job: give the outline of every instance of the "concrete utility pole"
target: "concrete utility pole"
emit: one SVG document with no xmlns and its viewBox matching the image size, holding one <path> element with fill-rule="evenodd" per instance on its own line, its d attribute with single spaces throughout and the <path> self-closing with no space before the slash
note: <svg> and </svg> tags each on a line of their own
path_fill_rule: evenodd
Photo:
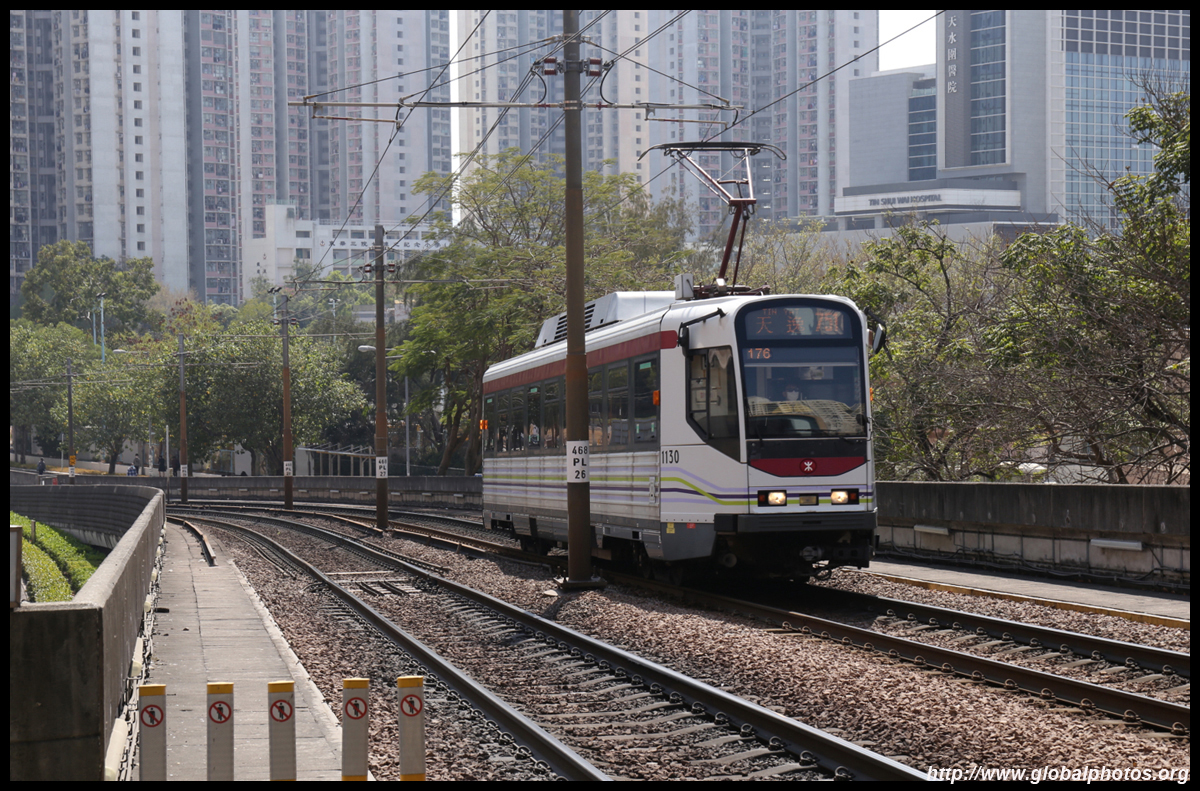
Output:
<svg viewBox="0 0 1200 791">
<path fill-rule="evenodd" d="M 568 578 L 562 585 L 567 588 L 587 588 L 604 586 L 603 580 L 592 577 L 591 550 L 594 539 L 590 522 L 590 486 L 588 474 L 589 444 L 587 420 L 587 360 L 584 333 L 584 257 L 580 77 L 583 66 L 580 57 L 577 10 L 563 10 L 563 30 L 565 41 L 564 105 L 566 154 L 565 165 L 565 192 L 567 347 L 565 376 L 566 390 L 566 461 L 568 524 Z"/>
<path fill-rule="evenodd" d="M 375 340 L 376 362 L 376 466 L 377 488 L 376 494 L 377 514 L 377 526 L 382 532 L 388 529 L 388 465 L 386 395 L 386 359 L 384 313 L 384 232 L 382 224 L 375 224 L 375 253 L 374 270 L 376 305 L 376 336 Z"/>
</svg>

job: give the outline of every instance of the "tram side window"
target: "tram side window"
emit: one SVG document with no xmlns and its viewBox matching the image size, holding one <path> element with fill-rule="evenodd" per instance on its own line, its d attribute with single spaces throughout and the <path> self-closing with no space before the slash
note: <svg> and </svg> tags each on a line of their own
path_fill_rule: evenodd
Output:
<svg viewBox="0 0 1200 791">
<path fill-rule="evenodd" d="M 524 449 L 525 445 L 526 417 L 524 388 L 515 388 L 511 393 L 511 419 L 510 423 L 511 439 L 509 450 L 520 451 Z"/>
<path fill-rule="evenodd" d="M 542 447 L 542 395 L 540 386 L 529 386 L 527 394 L 527 408 L 528 412 L 526 442 L 529 449 L 534 450 Z"/>
<path fill-rule="evenodd" d="M 627 360 L 607 366 L 606 396 L 607 406 L 607 440 L 609 445 L 627 445 L 629 441 L 629 365 Z"/>
<path fill-rule="evenodd" d="M 504 452 L 509 450 L 509 396 L 507 391 L 497 394 L 497 407 L 498 421 L 497 425 L 496 452 Z"/>
<path fill-rule="evenodd" d="M 604 368 L 596 368 L 589 371 L 588 417 L 589 425 L 589 444 L 594 447 L 606 445 L 606 437 L 603 392 Z"/>
<path fill-rule="evenodd" d="M 635 443 L 654 442 L 658 440 L 659 400 L 658 361 L 652 360 L 635 360 L 633 364 L 634 382 L 633 424 L 634 428 L 634 439 Z"/>
<path fill-rule="evenodd" d="M 730 346 L 692 351 L 689 356 L 689 391 L 688 418 L 693 427 L 708 444 L 735 459 L 739 457 L 738 401 L 733 366 L 733 355 Z"/>
<path fill-rule="evenodd" d="M 484 411 L 483 440 L 484 452 L 494 452 L 496 449 L 496 437 L 499 425 L 497 421 L 496 395 L 485 397 Z"/>
<path fill-rule="evenodd" d="M 562 421 L 561 380 L 555 380 L 544 383 L 544 420 L 542 428 L 544 448 L 551 449 L 560 447 L 560 440 L 562 433 Z"/>
</svg>

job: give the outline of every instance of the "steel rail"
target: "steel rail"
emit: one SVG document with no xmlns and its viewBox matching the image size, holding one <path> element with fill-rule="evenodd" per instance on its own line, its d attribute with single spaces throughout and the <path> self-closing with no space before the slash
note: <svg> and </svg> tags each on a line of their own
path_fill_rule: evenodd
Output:
<svg viewBox="0 0 1200 791">
<path fill-rule="evenodd" d="M 544 761 L 558 774 L 572 780 L 611 780 L 608 776 L 525 716 L 510 706 L 415 638 L 398 627 L 364 601 L 314 567 L 271 539 L 249 528 L 212 519 L 197 519 L 218 525 L 223 529 L 254 534 L 256 541 L 268 542 L 274 550 L 318 580 L 362 618 L 377 628 L 384 636 L 400 645 L 421 664 L 433 672 L 434 680 L 443 683 L 471 705 L 512 734 L 517 741 L 527 746 L 537 759 Z M 408 571 L 423 577 L 437 577 L 429 572 L 379 553 L 391 563 L 404 563 Z M 378 551 L 361 544 L 363 550 Z"/>
<path fill-rule="evenodd" d="M 1094 709 L 1118 716 L 1127 721 L 1142 723 L 1181 734 L 1190 731 L 1190 707 L 1037 670 L 839 623 L 818 617 L 724 596 L 673 587 L 626 575 L 609 573 L 609 579 L 667 593 L 694 602 L 727 609 L 780 625 L 787 630 L 784 634 L 811 635 L 907 660 L 921 666 L 927 666 L 1013 690 L 1020 690 L 1045 699 L 1053 699 L 1085 709 Z"/>
<path fill-rule="evenodd" d="M 1122 718 L 1179 733 L 1190 732 L 1190 707 L 996 660 L 838 623 L 817 617 L 723 596 L 682 589 L 608 571 L 607 576 L 612 579 L 717 606 L 737 609 L 749 615 L 782 625 L 802 625 L 797 631 L 838 640 L 846 644 L 883 652 L 922 665 L 931 664 L 949 672 L 1032 694 L 1044 699 L 1051 698 L 1086 709 L 1096 709 Z M 1170 655 L 1169 671 L 1190 673 L 1189 655 L 1107 640 L 1113 655 L 1121 654 L 1121 645 Z M 1012 639 L 1014 634 L 1032 632 L 1042 627 L 990 619 L 1013 627 L 1003 639 Z M 964 618 L 978 619 L 981 624 L 986 617 L 963 613 Z M 894 604 L 918 606 L 914 603 L 891 600 Z M 1085 640 L 1100 641 L 1104 639 L 1078 635 Z M 1114 661 L 1125 664 L 1127 654 Z M 1100 650 L 1098 643 L 1086 653 Z M 524 554 L 510 549 L 504 554 Z M 1085 645 L 1085 641 L 1074 641 L 1074 645 Z"/>
<path fill-rule="evenodd" d="M 1013 621 L 925 604 L 869 595 L 850 591 L 837 591 L 836 596 L 858 602 L 868 611 L 885 613 L 890 610 L 900 617 L 907 617 L 943 627 L 975 629 L 977 633 L 1045 649 L 1052 649 L 1057 646 L 1060 653 L 1101 659 L 1135 669 L 1151 669 L 1156 673 L 1190 679 L 1190 654 L 1031 624 Z"/>
<path fill-rule="evenodd" d="M 303 530 L 311 534 L 326 533 L 330 540 L 341 545 L 356 544 L 359 554 L 375 555 L 378 560 L 400 565 L 404 570 L 427 579 L 460 596 L 480 604 L 526 629 L 529 634 L 553 639 L 561 644 L 578 647 L 584 656 L 623 670 L 633 682 L 649 686 L 657 685 L 665 694 L 676 694 L 687 706 L 699 705 L 703 711 L 726 720 L 761 739 L 795 754 L 840 778 L 883 780 L 928 780 L 925 773 L 686 676 L 669 668 L 595 639 L 399 559 L 391 554 L 336 533 L 305 525 Z M 338 596 L 357 598 L 330 581 Z"/>
</svg>

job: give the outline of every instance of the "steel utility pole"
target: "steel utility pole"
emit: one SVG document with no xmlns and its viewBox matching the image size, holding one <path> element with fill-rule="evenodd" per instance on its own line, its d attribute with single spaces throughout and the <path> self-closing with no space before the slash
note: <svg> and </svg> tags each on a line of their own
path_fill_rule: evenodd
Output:
<svg viewBox="0 0 1200 791">
<path fill-rule="evenodd" d="M 594 539 L 590 519 L 589 446 L 587 420 L 587 360 L 584 334 L 584 267 L 580 76 L 583 66 L 580 57 L 577 10 L 563 10 L 563 29 L 565 41 L 564 105 L 566 153 L 565 166 L 565 209 L 567 296 L 566 418 L 568 537 L 568 578 L 562 585 L 567 588 L 603 587 L 605 581 L 592 577 L 591 550 Z"/>
<path fill-rule="evenodd" d="M 376 336 L 375 340 L 376 360 L 376 479 L 377 526 L 382 532 L 388 529 L 388 471 L 386 393 L 386 359 L 384 313 L 384 232 L 382 224 L 375 224 L 375 249 L 374 271 L 376 304 Z"/>
<path fill-rule="evenodd" d="M 73 400 L 73 378 L 72 359 L 68 358 L 67 363 L 68 393 L 68 439 L 69 461 L 69 483 L 75 485 L 76 465 L 76 457 L 74 441 Z"/>
<path fill-rule="evenodd" d="M 187 451 L 185 369 L 184 334 L 180 333 L 178 337 L 179 347 L 179 381 L 180 409 L 180 502 L 186 505 L 188 494 L 188 464 Z"/>
</svg>

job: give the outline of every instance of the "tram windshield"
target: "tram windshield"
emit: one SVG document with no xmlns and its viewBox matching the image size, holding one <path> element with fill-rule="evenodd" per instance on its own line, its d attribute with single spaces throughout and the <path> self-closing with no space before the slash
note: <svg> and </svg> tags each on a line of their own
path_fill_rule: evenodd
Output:
<svg viewBox="0 0 1200 791">
<path fill-rule="evenodd" d="M 861 339 L 856 337 L 857 316 L 845 306 L 775 304 L 743 313 L 741 360 L 746 402 L 746 436 L 750 439 L 843 436 L 862 436 L 866 435 Z"/>
</svg>

